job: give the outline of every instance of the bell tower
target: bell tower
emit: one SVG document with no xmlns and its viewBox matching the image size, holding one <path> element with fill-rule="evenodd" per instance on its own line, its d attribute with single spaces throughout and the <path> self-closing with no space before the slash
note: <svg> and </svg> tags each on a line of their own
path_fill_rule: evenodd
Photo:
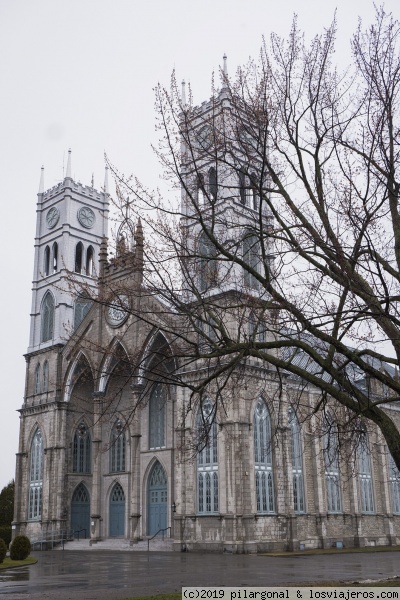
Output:
<svg viewBox="0 0 400 600">
<path fill-rule="evenodd" d="M 79 323 L 79 315 L 74 315 L 74 300 L 79 294 L 80 283 L 83 289 L 95 289 L 97 281 L 100 245 L 103 238 L 107 233 L 109 198 L 107 168 L 104 189 L 98 192 L 93 186 L 85 186 L 73 180 L 71 165 L 71 150 L 69 150 L 66 174 L 63 180 L 55 186 L 45 191 L 44 184 L 44 170 L 42 166 L 37 205 L 37 219 L 36 228 L 30 335 L 28 353 L 44 350 L 58 344 L 64 344 L 71 331 Z"/>
<path fill-rule="evenodd" d="M 265 301 L 265 295 L 258 284 L 256 273 L 262 274 L 264 269 L 273 269 L 272 246 L 268 233 L 272 223 L 272 215 L 266 201 L 267 195 L 257 138 L 257 125 L 251 112 L 244 109 L 243 103 L 229 83 L 226 54 L 221 71 L 222 86 L 209 100 L 196 107 L 188 106 L 186 102 L 185 82 L 183 80 L 181 99 L 182 112 L 181 121 L 183 169 L 183 182 L 181 200 L 182 226 L 185 232 L 192 269 L 189 273 L 187 295 L 189 302 L 199 291 L 202 298 L 226 292 L 241 292 Z M 229 250 L 234 259 L 218 258 L 219 246 Z M 245 270 L 236 262 L 235 258 L 242 259 L 250 268 Z"/>
</svg>

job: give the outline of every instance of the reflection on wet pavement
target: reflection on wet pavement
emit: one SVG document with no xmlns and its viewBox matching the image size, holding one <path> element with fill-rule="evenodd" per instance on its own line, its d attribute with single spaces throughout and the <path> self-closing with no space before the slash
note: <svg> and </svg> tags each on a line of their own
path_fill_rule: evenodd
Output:
<svg viewBox="0 0 400 600">
<path fill-rule="evenodd" d="M 142 553 L 99 551 L 93 552 L 59 551 L 36 553 L 39 562 L 33 566 L 2 571 L 0 575 L 0 596 L 13 598 L 13 600 L 43 598 L 100 600 L 178 591 L 185 585 L 226 586 L 263 586 L 312 581 L 343 580 L 389 577 L 400 574 L 400 555 L 395 552 L 366 554 L 353 554 L 289 557 L 266 557 L 250 555 L 235 555 L 180 553 Z"/>
</svg>

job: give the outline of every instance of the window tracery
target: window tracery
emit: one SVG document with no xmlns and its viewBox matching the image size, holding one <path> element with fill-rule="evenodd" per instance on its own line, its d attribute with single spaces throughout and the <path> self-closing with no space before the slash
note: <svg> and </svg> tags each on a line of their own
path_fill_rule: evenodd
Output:
<svg viewBox="0 0 400 600">
<path fill-rule="evenodd" d="M 275 513 L 274 489 L 273 474 L 272 449 L 271 422 L 269 412 L 265 402 L 260 398 L 256 405 L 254 413 L 254 441 L 255 463 L 256 496 L 257 510 L 258 513 Z"/>
<path fill-rule="evenodd" d="M 35 433 L 31 444 L 30 455 L 30 480 L 29 487 L 28 510 L 28 519 L 33 520 L 40 519 L 41 515 L 42 501 L 43 473 L 43 460 L 44 456 L 43 447 L 43 439 L 40 429 L 38 428 Z"/>
<path fill-rule="evenodd" d="M 199 514 L 206 514 L 215 513 L 219 511 L 218 500 L 218 458 L 217 435 L 217 427 L 211 401 L 207 398 L 203 403 L 199 410 L 196 421 L 196 429 L 197 441 L 201 448 L 198 453 L 197 458 L 197 509 Z"/>
<path fill-rule="evenodd" d="M 149 401 L 149 448 L 152 449 L 165 447 L 166 410 L 166 393 L 165 386 L 160 383 L 155 383 L 152 388 Z"/>
<path fill-rule="evenodd" d="M 110 441 L 110 472 L 121 472 L 125 471 L 126 440 L 123 425 L 120 419 L 117 419 L 114 424 L 111 432 Z"/>
<path fill-rule="evenodd" d="M 289 409 L 289 425 L 291 432 L 291 444 L 293 487 L 293 505 L 295 513 L 303 513 L 305 509 L 304 484 L 303 473 L 303 456 L 301 438 L 301 426 L 294 410 L 291 406 Z"/>
<path fill-rule="evenodd" d="M 53 336 L 54 322 L 54 299 L 51 293 L 47 291 L 44 297 L 42 302 L 41 313 L 41 342 L 45 342 L 51 340 Z"/>
<path fill-rule="evenodd" d="M 329 413 L 326 414 L 324 425 L 325 429 L 323 437 L 323 451 L 325 470 L 325 477 L 327 504 L 327 510 L 331 513 L 338 513 L 342 511 L 341 493 L 340 486 L 339 459 L 339 451 L 337 427 Z"/>
<path fill-rule="evenodd" d="M 91 435 L 85 422 L 81 421 L 75 433 L 73 443 L 73 472 L 80 473 L 91 473 Z"/>
</svg>

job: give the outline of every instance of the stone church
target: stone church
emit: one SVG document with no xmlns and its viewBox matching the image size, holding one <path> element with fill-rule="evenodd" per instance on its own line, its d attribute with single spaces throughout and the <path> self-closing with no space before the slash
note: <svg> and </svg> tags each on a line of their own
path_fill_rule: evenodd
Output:
<svg viewBox="0 0 400 600">
<path fill-rule="evenodd" d="M 168 312 L 160 300 L 143 292 L 144 236 L 140 220 L 134 224 L 127 218 L 122 225 L 125 233 L 115 257 L 109 259 L 107 246 L 109 201 L 107 174 L 102 192 L 73 180 L 70 152 L 64 181 L 46 191 L 42 174 L 38 196 L 30 337 L 26 360 L 25 400 L 20 410 L 20 438 L 17 456 L 14 531 L 38 540 L 57 530 L 84 531 L 93 543 L 120 537 L 134 543 L 165 529 L 176 550 L 199 550 L 246 553 L 264 550 L 400 544 L 400 479 L 380 434 L 375 428 L 364 432 L 352 465 L 338 453 L 339 439 L 333 416 L 325 416 L 331 426 L 317 436 L 318 418 L 303 420 L 297 409 L 300 403 L 291 401 L 301 389 L 302 405 L 313 406 L 319 391 L 288 377 L 283 383 L 272 369 L 255 358 L 246 362 L 232 388 L 224 410 L 215 414 L 212 396 L 188 411 L 189 389 L 168 384 L 168 372 L 176 367 L 174 344 L 167 333 L 179 326 L 179 315 Z M 256 200 L 242 182 L 237 197 L 228 200 L 243 227 L 252 216 Z M 215 176 L 211 168 L 199 186 L 199 198 L 207 185 L 209 195 L 217 194 Z M 108 290 L 115 290 L 109 302 L 90 302 L 90 294 L 106 297 Z M 200 429 L 207 429 L 206 441 L 197 448 L 193 440 Z M 202 367 L 197 363 L 187 375 L 188 382 L 198 379 Z M 399 407 L 388 404 L 387 411 L 399 422 Z"/>
</svg>

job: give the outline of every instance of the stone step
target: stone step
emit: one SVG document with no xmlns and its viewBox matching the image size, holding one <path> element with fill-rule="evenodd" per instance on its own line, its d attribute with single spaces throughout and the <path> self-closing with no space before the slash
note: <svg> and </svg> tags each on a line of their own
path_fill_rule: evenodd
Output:
<svg viewBox="0 0 400 600">
<path fill-rule="evenodd" d="M 65 542 L 64 547 L 65 550 L 103 550 L 126 551 L 139 551 L 143 552 L 148 550 L 148 543 L 147 539 L 142 540 L 135 544 L 131 545 L 129 540 L 125 539 L 106 539 L 90 545 L 90 541 L 86 538 L 81 540 L 77 540 Z M 169 538 L 164 540 L 155 538 L 149 542 L 149 551 L 169 552 L 173 550 L 173 540 Z M 56 548 L 62 551 L 62 544 Z"/>
</svg>

